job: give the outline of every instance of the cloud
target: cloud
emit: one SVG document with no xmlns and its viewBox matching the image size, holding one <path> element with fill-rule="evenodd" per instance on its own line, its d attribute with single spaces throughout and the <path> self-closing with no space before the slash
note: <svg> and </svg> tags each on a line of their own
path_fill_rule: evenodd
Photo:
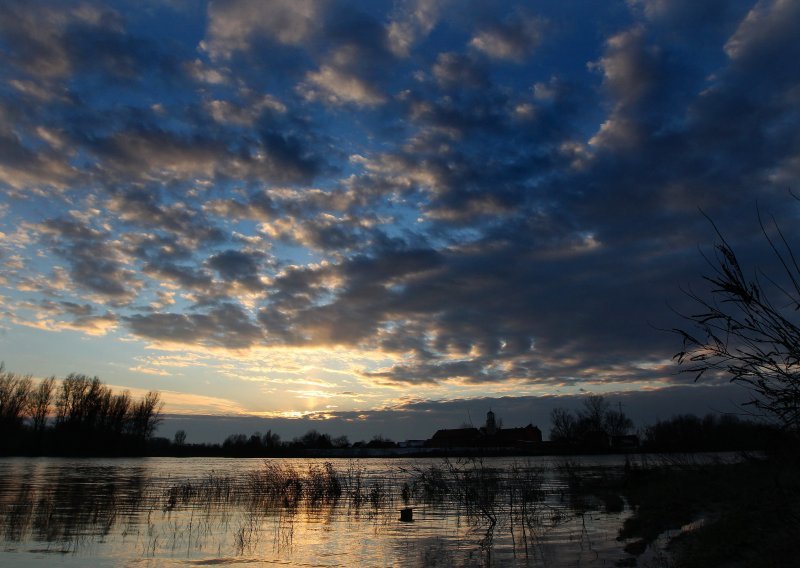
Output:
<svg viewBox="0 0 800 568">
<path fill-rule="evenodd" d="M 125 18 L 116 10 L 86 2 L 38 2 L 34 4 L 12 0 L 0 9 L 0 32 L 11 46 L 9 61 L 27 76 L 48 83 L 65 79 L 71 74 L 93 72 L 104 73 L 122 80 L 134 80 L 146 73 L 168 75 L 176 71 L 171 58 L 146 36 L 133 37 L 127 32 Z"/>
<path fill-rule="evenodd" d="M 263 255 L 255 253 L 248 253 L 230 249 L 214 255 L 208 261 L 209 267 L 215 270 L 224 280 L 239 283 L 247 289 L 253 291 L 261 290 L 263 286 L 259 278 L 259 263 L 263 259 Z"/>
<path fill-rule="evenodd" d="M 521 61 L 532 54 L 543 39 L 545 24 L 543 19 L 518 14 L 513 17 L 501 22 L 495 22 L 487 26 L 476 34 L 470 41 L 470 46 L 483 53 L 495 59 L 503 59 L 515 61 Z"/>
<path fill-rule="evenodd" d="M 199 211 L 189 206 L 188 202 L 179 202 L 166 205 L 159 202 L 159 191 L 155 189 L 131 189 L 117 193 L 111 197 L 107 203 L 108 209 L 117 214 L 119 219 L 139 227 L 155 228 L 179 237 L 195 246 L 199 243 L 215 243 L 223 241 L 225 237 L 222 231 Z M 179 248 L 170 243 L 163 242 L 161 246 L 170 246 L 174 249 Z"/>
<path fill-rule="evenodd" d="M 66 14 L 52 6 L 44 6 L 41 10 L 33 11 L 28 9 L 27 2 L 5 2 L 0 10 L 0 31 L 5 37 L 9 37 L 16 47 L 12 52 L 11 62 L 32 75 L 48 77 L 64 77 L 70 72 L 72 65 L 65 43 L 65 23 L 80 15 L 73 10 Z M 94 19 L 89 11 L 83 21 L 90 22 Z"/>
<path fill-rule="evenodd" d="M 109 233 L 103 230 L 91 227 L 83 221 L 72 218 L 59 218 L 46 221 L 39 226 L 43 241 L 57 254 L 70 264 L 69 274 L 75 284 L 90 292 L 99 294 L 115 305 L 124 305 L 133 300 L 140 283 L 134 272 L 127 265 L 127 260 Z"/>
<path fill-rule="evenodd" d="M 70 323 L 70 327 L 77 329 L 89 335 L 104 335 L 117 328 L 118 320 L 117 315 L 107 311 L 104 315 L 82 316 L 76 318 Z"/>
<path fill-rule="evenodd" d="M 305 96 L 311 100 L 321 100 L 328 104 L 356 103 L 360 105 L 371 106 L 383 103 L 386 99 L 376 86 L 364 79 L 346 70 L 327 65 L 323 65 L 318 71 L 310 72 L 305 76 L 311 88 L 305 88 Z"/>
<path fill-rule="evenodd" d="M 312 428 L 335 436 L 347 435 L 351 442 L 369 439 L 379 434 L 397 441 L 409 439 L 429 439 L 438 429 L 459 427 L 464 424 L 483 425 L 487 411 L 492 410 L 507 428 L 532 424 L 538 426 L 547 440 L 551 429 L 550 414 L 554 408 L 579 409 L 587 393 L 565 396 L 539 396 L 477 397 L 469 399 L 437 400 L 430 401 L 412 397 L 381 408 L 352 411 L 329 410 L 323 423 L 315 416 L 298 412 L 296 418 L 273 416 L 246 415 L 241 409 L 222 411 L 228 416 L 220 416 L 216 400 L 193 402 L 188 396 L 184 407 L 181 398 L 175 397 L 177 409 L 173 411 L 170 394 L 164 420 L 159 427 L 158 435 L 170 437 L 180 428 L 192 433 L 192 442 L 220 443 L 231 434 L 273 431 L 286 440 L 300 436 Z M 739 414 L 738 404 L 746 400 L 741 390 L 729 385 L 723 388 L 698 386 L 676 387 L 639 392 L 610 392 L 604 394 L 612 404 L 621 404 L 623 412 L 632 418 L 638 428 L 669 418 L 678 413 L 699 415 L 727 413 Z M 199 409 L 205 403 L 215 406 L 203 415 L 187 410 L 196 404 Z M 194 416 L 175 415 L 184 412 Z"/>
<path fill-rule="evenodd" d="M 330 22 L 327 38 L 330 42 L 327 54 L 318 69 L 306 73 L 304 83 L 298 86 L 298 91 L 308 100 L 320 101 L 329 105 L 352 104 L 369 107 L 383 104 L 387 99 L 383 91 L 383 83 L 388 80 L 387 67 L 392 65 L 394 58 L 389 46 L 386 29 L 379 22 L 367 15 L 349 10 L 344 10 L 336 21 Z"/>
<path fill-rule="evenodd" d="M 231 101 L 215 99 L 207 102 L 206 107 L 209 113 L 218 122 L 235 124 L 241 126 L 252 126 L 262 113 L 269 112 L 281 114 L 286 113 L 287 109 L 286 105 L 270 95 L 263 95 L 260 97 L 254 97 L 241 105 L 236 104 Z"/>
<path fill-rule="evenodd" d="M 753 205 L 774 213 L 792 241 L 796 208 L 784 188 L 796 178 L 800 155 L 796 25 L 800 16 L 795 3 L 632 0 L 619 11 L 598 3 L 580 9 L 541 4 L 533 15 L 521 3 L 448 5 L 431 0 L 372 5 L 332 2 L 210 2 L 206 11 L 132 11 L 120 3 L 112 10 L 89 3 L 4 3 L 0 20 L 4 60 L 0 80 L 0 190 L 4 196 L 2 304 L 14 322 L 144 339 L 130 344 L 204 353 L 225 362 L 208 371 L 223 379 L 262 384 L 263 370 L 231 364 L 225 350 L 240 358 L 266 348 L 369 353 L 342 366 L 311 364 L 325 379 L 338 372 L 368 405 L 410 386 L 432 396 L 478 396 L 482 392 L 572 392 L 586 387 L 619 389 L 681 384 L 664 363 L 675 349 L 674 338 L 657 330 L 677 321 L 666 303 L 681 305 L 680 285 L 696 281 L 704 266 L 696 247 L 715 238 L 696 209 L 709 213 L 747 258 L 764 263 Z M 312 379 L 299 362 L 284 370 L 294 379 Z M 327 411 L 287 406 L 287 412 Z M 161 369 L 147 360 L 140 372 Z"/>
<path fill-rule="evenodd" d="M 182 265 L 165 260 L 158 259 L 146 263 L 143 268 L 143 273 L 162 282 L 173 282 L 185 290 L 192 290 L 204 292 L 211 290 L 212 280 L 210 276 L 206 272 L 195 269 L 193 265 Z"/>
<path fill-rule="evenodd" d="M 618 34 L 608 39 L 606 43 L 606 52 L 597 65 L 604 75 L 604 86 L 615 101 L 613 111 L 589 143 L 598 147 L 629 147 L 641 141 L 647 131 L 641 123 L 637 111 L 642 103 L 653 91 L 657 85 L 659 65 L 657 48 L 647 47 L 644 27 L 637 27 Z"/>
<path fill-rule="evenodd" d="M 727 26 L 738 17 L 741 10 L 746 10 L 753 3 L 749 0 L 708 0 L 704 2 L 695 2 L 691 0 L 628 0 L 628 4 L 636 11 L 640 11 L 648 20 L 660 24 L 664 23 L 677 29 L 683 29 L 684 33 L 708 32 L 709 28 L 713 28 L 722 24 Z"/>
<path fill-rule="evenodd" d="M 310 0 L 272 0 L 267 4 L 258 0 L 237 0 L 232 2 L 210 3 L 208 11 L 208 38 L 201 44 L 213 58 L 229 58 L 234 52 L 252 49 L 252 43 L 262 37 L 282 44 L 291 45 L 301 44 L 316 32 L 321 15 L 327 3 Z"/>
<path fill-rule="evenodd" d="M 58 152 L 35 152 L 24 146 L 16 136 L 4 136 L 0 135 L 0 182 L 18 190 L 40 186 L 50 187 L 62 190 L 68 186 L 70 182 L 77 178 L 75 169 L 69 166 Z"/>
<path fill-rule="evenodd" d="M 429 34 L 437 23 L 442 12 L 450 2 L 446 0 L 409 0 L 396 3 L 395 16 L 389 24 L 387 33 L 390 48 L 397 57 L 408 57 L 415 43 Z"/>
<path fill-rule="evenodd" d="M 252 323 L 247 313 L 236 304 L 224 303 L 210 309 L 208 313 L 196 314 L 159 313 L 143 315 L 139 314 L 126 317 L 122 319 L 135 335 L 165 343 L 179 343 L 198 345 L 219 346 L 232 349 L 245 349 L 258 343 L 262 338 L 262 331 Z"/>
<path fill-rule="evenodd" d="M 477 88 L 488 86 L 488 78 L 486 69 L 475 61 L 464 55 L 453 53 L 442 53 L 438 55 L 432 71 L 434 76 L 441 86 L 448 87 L 458 86 L 460 88 L 466 87 Z"/>
<path fill-rule="evenodd" d="M 757 71 L 759 76 L 775 81 L 796 83 L 796 75 L 787 69 L 782 62 L 792 60 L 800 55 L 800 48 L 794 40 L 797 28 L 800 23 L 800 8 L 796 3 L 789 0 L 761 0 L 755 5 L 741 22 L 735 32 L 724 45 L 724 51 L 735 64 Z"/>
<path fill-rule="evenodd" d="M 281 183 L 309 182 L 321 169 L 321 160 L 300 134 L 290 131 L 279 131 L 267 124 L 247 138 L 239 138 L 234 131 L 201 128 L 191 134 L 180 134 L 152 125 L 158 117 L 151 113 L 147 121 L 132 127 L 118 130 L 109 136 L 90 141 L 89 148 L 104 164 L 104 175 L 109 185 L 119 185 L 135 180 L 147 183 L 180 183 L 189 180 L 212 180 L 220 178 L 245 179 L 263 179 Z"/>
<path fill-rule="evenodd" d="M 21 190 L 33 187 L 49 187 L 62 190 L 78 177 L 78 171 L 67 162 L 69 152 L 65 152 L 64 145 L 58 133 L 42 129 L 23 137 L 17 124 L 12 105 L 0 99 L 0 183 L 15 190 Z M 14 192 L 21 197 L 25 195 L 23 191 Z M 41 141 L 47 142 L 46 146 L 42 147 Z"/>
<path fill-rule="evenodd" d="M 95 307 L 88 303 L 82 304 L 66 301 L 44 300 L 37 304 L 29 302 L 18 304 L 11 320 L 20 325 L 53 332 L 68 330 L 73 331 L 79 331 L 88 336 L 104 336 L 117 328 L 118 317 L 110 311 L 100 314 L 95 313 Z M 22 317 L 21 311 L 32 311 L 32 317 Z"/>
</svg>

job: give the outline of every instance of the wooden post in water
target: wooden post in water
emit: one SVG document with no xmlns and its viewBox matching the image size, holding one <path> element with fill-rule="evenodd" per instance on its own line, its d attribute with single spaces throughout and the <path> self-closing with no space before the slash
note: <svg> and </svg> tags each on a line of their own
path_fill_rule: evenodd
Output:
<svg viewBox="0 0 800 568">
<path fill-rule="evenodd" d="M 400 510 L 400 522 L 413 522 L 413 510 L 411 507 L 407 507 Z"/>
</svg>

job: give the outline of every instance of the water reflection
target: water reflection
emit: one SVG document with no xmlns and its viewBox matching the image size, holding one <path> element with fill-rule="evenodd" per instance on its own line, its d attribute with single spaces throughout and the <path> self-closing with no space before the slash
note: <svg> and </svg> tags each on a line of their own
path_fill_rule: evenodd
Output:
<svg viewBox="0 0 800 568">
<path fill-rule="evenodd" d="M 0 557 L 21 565 L 46 552 L 69 553 L 62 560 L 80 565 L 90 556 L 93 562 L 212 563 L 281 561 L 289 564 L 344 565 L 419 565 L 432 566 L 612 563 L 626 556 L 615 538 L 627 511 L 619 494 L 596 492 L 598 478 L 621 472 L 621 467 L 594 468 L 503 460 L 357 460 L 217 460 L 213 459 L 95 460 L 14 459 L 0 461 L 0 528 L 4 545 Z M 400 522 L 400 508 L 413 509 L 413 523 Z"/>
</svg>

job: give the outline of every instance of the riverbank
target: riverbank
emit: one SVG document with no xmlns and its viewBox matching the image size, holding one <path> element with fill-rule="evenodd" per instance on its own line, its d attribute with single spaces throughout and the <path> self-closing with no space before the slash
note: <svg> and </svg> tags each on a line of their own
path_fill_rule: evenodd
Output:
<svg viewBox="0 0 800 568">
<path fill-rule="evenodd" d="M 622 494 L 634 511 L 621 530 L 619 539 L 627 541 L 626 550 L 635 557 L 649 556 L 651 565 L 693 568 L 714 566 L 777 567 L 797 565 L 797 539 L 800 534 L 800 461 L 796 453 L 757 458 L 750 456 L 739 462 L 698 465 L 688 460 L 674 462 L 658 468 L 630 468 L 621 482 Z"/>
</svg>

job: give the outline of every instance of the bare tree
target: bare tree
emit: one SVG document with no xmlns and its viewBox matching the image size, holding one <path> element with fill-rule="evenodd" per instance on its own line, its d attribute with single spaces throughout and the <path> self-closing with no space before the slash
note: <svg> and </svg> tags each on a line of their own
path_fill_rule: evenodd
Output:
<svg viewBox="0 0 800 568">
<path fill-rule="evenodd" d="M 277 433 L 273 433 L 270 429 L 262 438 L 262 445 L 267 448 L 275 448 L 281 446 L 280 437 Z"/>
<path fill-rule="evenodd" d="M 51 403 L 55 386 L 55 377 L 52 376 L 41 381 L 33 390 L 30 396 L 29 405 L 29 413 L 32 423 L 33 429 L 40 432 L 45 428 L 50 411 Z"/>
<path fill-rule="evenodd" d="M 563 408 L 554 408 L 551 414 L 552 429 L 550 435 L 551 441 L 564 442 L 579 442 L 597 445 L 607 444 L 610 436 L 624 435 L 633 428 L 633 422 L 621 411 L 612 410 L 611 405 L 603 395 L 589 395 L 583 399 L 582 408 L 575 414 Z"/>
<path fill-rule="evenodd" d="M 673 357 L 685 367 L 684 372 L 694 373 L 696 381 L 708 372 L 730 376 L 730 381 L 748 387 L 752 396 L 748 403 L 760 413 L 774 418 L 785 428 L 794 431 L 800 430 L 800 283 L 800 266 L 789 243 L 774 218 L 769 232 L 759 217 L 763 234 L 779 267 L 779 275 L 771 275 L 759 271 L 748 277 L 732 247 L 714 225 L 718 240 L 714 246 L 715 254 L 707 259 L 711 271 L 703 277 L 712 287 L 709 298 L 689 291 L 688 295 L 700 306 L 696 314 L 683 315 L 691 325 L 686 329 L 674 329 L 682 337 L 683 349 Z"/>
<path fill-rule="evenodd" d="M 178 446 L 182 446 L 185 444 L 187 436 L 185 430 L 181 429 L 175 432 L 174 437 L 174 444 Z"/>
<path fill-rule="evenodd" d="M 602 395 L 588 395 L 583 400 L 583 409 L 578 412 L 578 421 L 584 431 L 591 432 L 600 432 L 605 434 L 606 419 L 606 415 L 610 410 L 610 404 Z"/>
<path fill-rule="evenodd" d="M 621 436 L 625 435 L 632 430 L 634 425 L 632 420 L 620 410 L 608 410 L 604 418 L 604 428 L 609 436 Z"/>
<path fill-rule="evenodd" d="M 15 429 L 22 426 L 25 412 L 28 406 L 30 393 L 32 388 L 32 380 L 30 376 L 23 376 L 10 372 L 6 372 L 4 365 L 0 362 L 0 427 L 10 429 Z"/>
<path fill-rule="evenodd" d="M 126 390 L 121 393 L 111 396 L 107 414 L 107 429 L 116 436 L 121 435 L 125 430 L 131 411 L 132 401 L 129 392 Z"/>
<path fill-rule="evenodd" d="M 577 421 L 574 415 L 566 409 L 560 407 L 552 409 L 551 418 L 552 428 L 550 432 L 550 440 L 555 442 L 560 441 L 573 441 L 577 436 Z"/>
<path fill-rule="evenodd" d="M 154 391 L 150 391 L 138 402 L 132 405 L 130 419 L 130 428 L 131 432 L 134 436 L 143 440 L 149 439 L 154 433 L 156 428 L 161 421 L 161 412 L 163 408 L 163 402 L 160 401 L 160 393 Z"/>
</svg>

